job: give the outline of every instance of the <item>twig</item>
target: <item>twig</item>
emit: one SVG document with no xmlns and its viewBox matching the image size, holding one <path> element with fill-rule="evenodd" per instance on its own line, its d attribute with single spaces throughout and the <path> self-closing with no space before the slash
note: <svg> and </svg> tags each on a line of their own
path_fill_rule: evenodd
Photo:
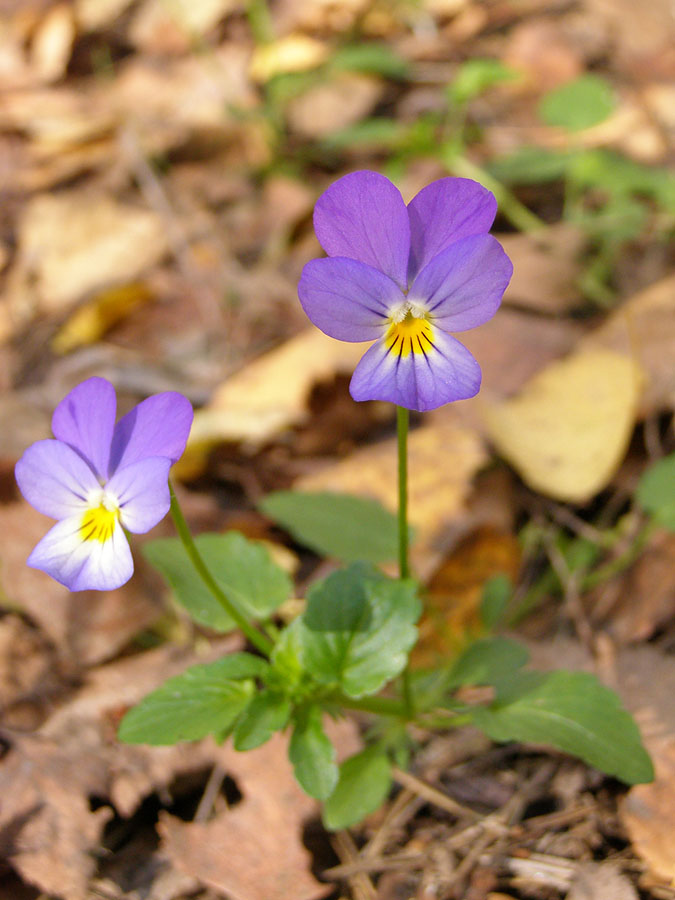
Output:
<svg viewBox="0 0 675 900">
<path fill-rule="evenodd" d="M 210 816 L 226 775 L 226 773 L 217 762 L 213 767 L 193 819 L 194 822 L 205 822 Z"/>
<path fill-rule="evenodd" d="M 428 802 L 460 818 L 468 818 L 474 821 L 480 820 L 481 816 L 472 809 L 461 804 L 431 785 L 397 767 L 393 767 L 392 773 L 395 780 L 401 785 L 424 799 Z"/>
<path fill-rule="evenodd" d="M 374 885 L 365 871 L 360 870 L 347 877 L 355 900 L 376 900 L 377 894 Z M 348 831 L 340 831 L 333 835 L 331 841 L 336 852 L 341 860 L 345 860 L 347 864 L 352 864 L 359 860 L 358 850 L 351 836 Z"/>
</svg>

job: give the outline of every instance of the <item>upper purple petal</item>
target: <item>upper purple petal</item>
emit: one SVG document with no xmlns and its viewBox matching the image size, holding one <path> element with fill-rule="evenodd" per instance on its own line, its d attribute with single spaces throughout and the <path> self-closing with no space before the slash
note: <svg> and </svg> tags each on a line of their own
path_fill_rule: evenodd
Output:
<svg viewBox="0 0 675 900">
<path fill-rule="evenodd" d="M 317 237 L 327 254 L 332 257 L 346 257 L 358 260 L 388 275 L 404 290 L 407 286 L 407 275 L 410 244 L 410 224 L 406 207 L 399 191 L 386 177 L 371 171 L 359 171 L 340 178 L 324 192 L 318 200 L 314 212 L 314 225 Z"/>
<path fill-rule="evenodd" d="M 481 381 L 481 370 L 473 356 L 459 341 L 437 329 L 433 329 L 433 343 L 431 347 L 426 344 L 424 352 L 411 352 L 406 356 L 399 356 L 396 352 L 388 351 L 384 340 L 376 342 L 363 356 L 356 368 L 350 384 L 350 393 L 355 400 L 377 400 L 388 401 L 411 410 L 428 411 L 452 401 L 470 398 L 479 392 Z"/>
<path fill-rule="evenodd" d="M 356 260 L 342 257 L 313 260 L 304 267 L 298 287 L 299 298 L 305 312 L 312 322 L 325 333 L 334 338 L 345 341 L 366 341 L 381 337 L 391 307 L 405 303 L 405 296 L 396 284 L 386 275 L 377 269 Z"/>
<path fill-rule="evenodd" d="M 497 211 L 497 204 L 493 194 L 478 183 L 469 179 L 448 177 L 433 182 L 418 193 L 408 206 L 411 239 L 408 281 L 412 282 L 416 275 L 435 256 L 454 242 L 470 235 L 486 233 L 492 225 Z"/>
<path fill-rule="evenodd" d="M 168 513 L 170 506 L 170 494 L 168 484 L 168 478 L 171 460 L 165 457 L 153 457 L 140 460 L 118 469 L 107 484 L 106 489 L 117 501 L 119 505 L 122 525 L 129 531 L 135 533 L 145 533 L 157 524 Z"/>
<path fill-rule="evenodd" d="M 18 485 L 25 499 L 39 512 L 56 519 L 62 519 L 82 511 L 86 508 L 88 496 L 91 491 L 101 491 L 101 485 L 92 469 L 72 447 L 57 440 L 45 440 L 34 443 L 26 450 L 16 465 L 15 474 Z"/>
<path fill-rule="evenodd" d="M 120 419 L 114 430 L 110 455 L 109 471 L 110 475 L 119 469 L 139 460 L 151 457 L 167 457 L 174 463 L 184 451 L 193 418 L 193 411 L 190 402 L 182 395 L 176 392 L 165 392 L 147 398 Z"/>
<path fill-rule="evenodd" d="M 93 376 L 75 387 L 57 406 L 52 417 L 52 430 L 57 439 L 70 445 L 90 464 L 100 478 L 106 478 L 116 412 L 116 397 L 113 385 L 105 379 Z"/>
<path fill-rule="evenodd" d="M 496 239 L 486 233 L 458 240 L 436 256 L 424 267 L 415 280 L 409 292 L 410 300 L 422 302 L 433 318 L 433 323 L 446 331 L 454 332 L 467 330 L 488 321 L 496 313 L 513 271 L 512 263 Z"/>
</svg>

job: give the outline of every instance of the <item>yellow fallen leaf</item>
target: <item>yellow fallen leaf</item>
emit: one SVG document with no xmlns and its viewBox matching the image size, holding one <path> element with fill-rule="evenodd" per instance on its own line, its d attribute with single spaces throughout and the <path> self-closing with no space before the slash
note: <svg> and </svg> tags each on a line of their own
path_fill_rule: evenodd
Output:
<svg viewBox="0 0 675 900">
<path fill-rule="evenodd" d="M 409 518 L 415 529 L 415 541 L 410 553 L 413 570 L 422 577 L 428 576 L 436 567 L 443 555 L 444 546 L 443 535 L 464 516 L 473 478 L 478 469 L 486 463 L 488 457 L 481 439 L 476 432 L 456 422 L 453 417 L 440 417 L 412 431 L 409 437 Z M 359 451 L 333 466 L 299 480 L 294 486 L 300 490 L 335 491 L 369 496 L 379 500 L 392 511 L 397 508 L 397 439 L 391 439 Z"/>
<path fill-rule="evenodd" d="M 340 373 L 351 373 L 367 345 L 333 340 L 311 327 L 281 346 L 256 360 L 231 377 L 216 391 L 208 404 L 196 413 L 186 452 L 173 470 L 177 478 L 193 477 L 202 470 L 209 449 L 220 442 L 240 442 L 262 443 L 286 428 L 301 422 L 309 415 L 308 399 L 313 386 L 318 382 Z"/>
<path fill-rule="evenodd" d="M 62 3 L 51 8 L 43 18 L 34 36 L 30 50 L 30 65 L 39 79 L 45 82 L 55 81 L 64 75 L 71 55 L 72 46 L 76 35 L 76 27 L 73 11 L 70 5 Z"/>
<path fill-rule="evenodd" d="M 73 314 L 59 330 L 52 340 L 51 345 L 53 351 L 58 354 L 66 354 L 81 346 L 93 343 L 101 338 L 108 330 L 127 316 L 135 309 L 153 298 L 153 293 L 146 284 L 137 282 L 103 291 L 93 297 Z"/>
<path fill-rule="evenodd" d="M 324 62 L 328 55 L 328 47 L 323 43 L 308 36 L 300 34 L 293 34 L 274 42 L 259 45 L 255 50 L 252 57 L 249 70 L 250 77 L 256 82 L 265 82 L 277 75 L 310 70 Z"/>
<path fill-rule="evenodd" d="M 642 369 L 628 357 L 609 350 L 594 349 L 582 351 L 550 365 L 531 379 L 517 396 L 501 404 L 487 406 L 484 411 L 488 433 L 500 452 L 518 471 L 526 483 L 536 490 L 561 500 L 582 503 L 590 499 L 608 483 L 621 461 L 634 426 L 643 380 Z"/>
</svg>

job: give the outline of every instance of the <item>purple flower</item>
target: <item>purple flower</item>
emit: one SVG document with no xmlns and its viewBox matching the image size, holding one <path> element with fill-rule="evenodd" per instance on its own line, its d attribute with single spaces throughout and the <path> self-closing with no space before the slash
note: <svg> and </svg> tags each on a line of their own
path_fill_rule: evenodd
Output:
<svg viewBox="0 0 675 900">
<path fill-rule="evenodd" d="M 56 440 L 41 440 L 30 446 L 17 463 L 15 473 L 20 490 L 27 501 L 41 513 L 59 520 L 31 552 L 27 565 L 42 570 L 73 591 L 89 589 L 106 590 L 122 586 L 133 574 L 133 561 L 124 530 L 145 534 L 165 516 L 170 506 L 168 471 L 184 450 L 194 414 L 186 397 L 174 392 L 161 393 L 144 400 L 115 424 L 116 400 L 114 387 L 103 378 L 93 377 L 74 388 L 55 409 L 51 424 Z"/>
<path fill-rule="evenodd" d="M 426 186 L 406 207 L 399 191 L 387 178 L 369 170 L 345 175 L 324 192 L 314 207 L 315 232 L 328 257 L 311 261 L 304 267 L 298 290 L 302 306 L 313 323 L 331 337 L 352 342 L 375 340 L 356 367 L 349 390 L 355 400 L 385 400 L 413 410 L 431 410 L 448 402 L 474 396 L 480 388 L 481 370 L 471 353 L 447 332 L 460 332 L 482 324 L 494 316 L 512 274 L 512 265 L 497 241 L 487 233 L 496 215 L 496 200 L 490 192 L 472 180 L 448 177 Z"/>
</svg>

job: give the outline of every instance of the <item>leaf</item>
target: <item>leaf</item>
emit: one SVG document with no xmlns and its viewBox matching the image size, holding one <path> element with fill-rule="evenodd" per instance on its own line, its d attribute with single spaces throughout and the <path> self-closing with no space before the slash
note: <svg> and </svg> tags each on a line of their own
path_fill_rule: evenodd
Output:
<svg viewBox="0 0 675 900">
<path fill-rule="evenodd" d="M 523 146 L 509 155 L 496 159 L 490 163 L 488 168 L 490 173 L 499 180 L 507 183 L 528 184 L 544 183 L 561 179 L 565 176 L 570 166 L 570 162 L 575 155 L 567 151 L 555 151 L 533 146 Z"/>
<path fill-rule="evenodd" d="M 232 726 L 253 695 L 254 685 L 250 677 L 260 674 L 266 669 L 266 662 L 248 654 L 235 654 L 212 663 L 193 666 L 182 674 L 170 679 L 162 686 L 147 696 L 124 716 L 117 735 L 122 742 L 161 745 L 173 744 L 182 741 L 198 740 L 209 734 L 222 734 Z"/>
<path fill-rule="evenodd" d="M 447 89 L 448 96 L 455 103 L 459 105 L 464 104 L 483 93 L 495 85 L 507 81 L 511 81 L 519 78 L 519 73 L 499 60 L 490 58 L 481 59 L 475 58 L 464 62 L 459 68 L 456 76 Z"/>
<path fill-rule="evenodd" d="M 354 564 L 350 568 L 336 572 L 323 581 L 312 586 L 307 596 L 307 609 L 299 619 L 298 634 L 304 668 L 320 683 L 339 686 L 348 696 L 356 698 L 375 693 L 388 681 L 400 673 L 405 666 L 408 653 L 416 640 L 417 632 L 414 623 L 420 615 L 420 604 L 414 583 L 390 580 L 365 564 Z"/>
<path fill-rule="evenodd" d="M 409 76 L 409 65 L 406 59 L 401 56 L 387 44 L 372 42 L 363 42 L 356 44 L 346 45 L 336 51 L 330 59 L 329 66 L 335 70 L 346 70 L 379 75 L 395 80 L 403 80 Z"/>
<path fill-rule="evenodd" d="M 642 744 L 638 728 L 616 694 L 588 673 L 561 671 L 543 675 L 525 672 L 525 682 L 517 685 L 512 697 L 501 701 L 489 708 L 475 708 L 472 713 L 473 722 L 493 739 L 501 742 L 513 740 L 547 744 L 579 757 L 589 764 L 630 784 L 649 782 L 653 777 L 652 764 Z"/>
<path fill-rule="evenodd" d="M 391 765 L 385 753 L 379 747 L 370 747 L 346 760 L 340 767 L 338 783 L 334 791 L 325 804 L 322 817 L 325 827 L 331 830 L 339 830 L 357 823 L 380 806 L 387 796 L 391 786 Z"/>
<path fill-rule="evenodd" d="M 653 464 L 641 477 L 636 490 L 636 499 L 645 511 L 649 513 L 662 525 L 671 530 L 675 530 L 675 452 Z"/>
<path fill-rule="evenodd" d="M 511 597 L 513 588 L 511 580 L 506 574 L 498 574 L 488 579 L 483 588 L 480 613 L 483 623 L 487 629 L 494 629 L 504 620 L 509 601 Z"/>
<path fill-rule="evenodd" d="M 641 369 L 632 359 L 612 351 L 601 349 L 586 349 L 550 365 L 532 378 L 519 394 L 499 405 L 495 404 L 485 410 L 490 434 L 500 453 L 510 461 L 530 487 L 556 499 L 579 503 L 585 502 L 606 486 L 623 458 L 634 425 L 643 378 Z"/>
<path fill-rule="evenodd" d="M 252 750 L 266 742 L 277 731 L 281 731 L 287 724 L 290 716 L 291 706 L 289 699 L 279 692 L 268 690 L 264 690 L 255 695 L 241 715 L 233 733 L 233 743 L 236 750 L 241 751 Z"/>
<path fill-rule="evenodd" d="M 549 92 L 541 99 L 538 109 L 539 117 L 548 125 L 564 128 L 569 131 L 579 131 L 597 124 L 609 117 L 615 108 L 615 99 L 611 87 L 607 81 L 599 76 L 587 73 Z"/>
<path fill-rule="evenodd" d="M 273 562 L 267 550 L 262 544 L 249 540 L 239 533 L 233 531 L 225 534 L 204 534 L 197 537 L 195 543 L 207 567 L 225 594 L 235 602 L 247 616 L 253 619 L 266 618 L 291 595 L 291 581 L 284 571 Z M 150 563 L 161 572 L 174 591 L 176 598 L 196 622 L 222 632 L 232 630 L 236 625 L 205 586 L 192 564 L 180 540 L 176 538 L 154 540 L 144 545 L 143 552 Z"/>
<path fill-rule="evenodd" d="M 324 800 L 331 795 L 338 781 L 338 767 L 335 761 L 335 748 L 323 729 L 321 707 L 312 706 L 302 710 L 296 722 L 289 745 L 289 758 L 294 767 L 295 777 L 308 795 L 320 800 Z"/>
<path fill-rule="evenodd" d="M 377 501 L 352 495 L 327 492 L 310 492 L 280 491 L 266 496 L 258 505 L 263 512 L 287 530 L 302 544 L 322 555 L 331 556 L 348 562 L 363 560 L 374 563 L 395 559 L 398 551 L 397 519 Z"/>
<path fill-rule="evenodd" d="M 507 679 L 516 671 L 526 664 L 529 658 L 528 650 L 521 643 L 502 637 L 494 637 L 475 641 L 457 659 L 450 670 L 447 683 L 449 689 L 463 685 L 492 685 L 498 688 L 501 680 Z"/>
</svg>

